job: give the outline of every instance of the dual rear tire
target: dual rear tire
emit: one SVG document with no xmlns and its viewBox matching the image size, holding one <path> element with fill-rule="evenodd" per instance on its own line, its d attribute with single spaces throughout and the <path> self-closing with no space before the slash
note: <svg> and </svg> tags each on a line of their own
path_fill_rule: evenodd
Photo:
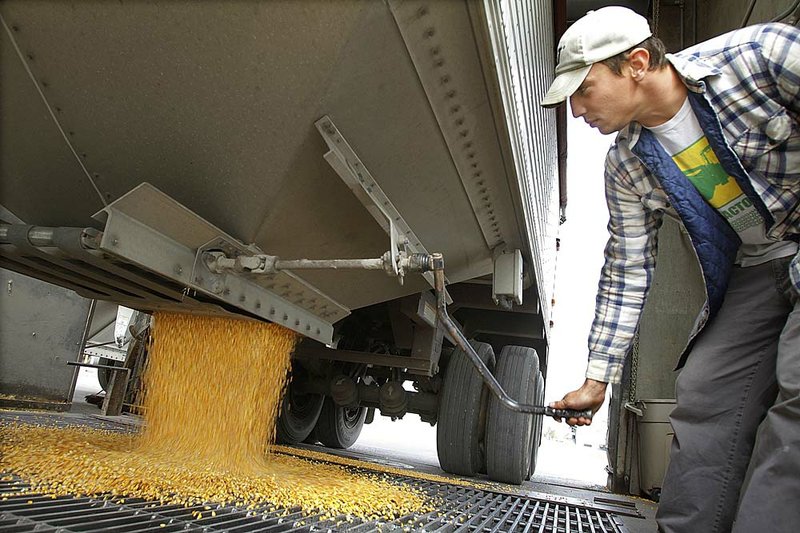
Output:
<svg viewBox="0 0 800 533">
<path fill-rule="evenodd" d="M 442 469 L 453 474 L 471 476 L 485 472 L 492 480 L 518 484 L 530 478 L 534 472 L 542 430 L 542 417 L 511 411 L 489 392 L 471 361 L 463 351 L 456 349 L 452 354 L 446 368 L 440 399 L 437 428 L 437 449 Z M 544 388 L 537 352 L 529 347 L 505 346 L 497 358 L 489 344 L 472 341 L 472 346 L 493 373 L 504 390 L 515 400 L 521 403 L 542 405 Z"/>
<path fill-rule="evenodd" d="M 284 397 L 282 407 L 276 425 L 276 441 L 283 444 L 313 443 L 320 442 L 327 447 L 343 449 L 353 445 L 360 434 L 366 418 L 367 408 L 363 407 L 352 408 L 337 406 L 331 398 L 318 394 L 298 394 L 291 385 Z"/>
</svg>

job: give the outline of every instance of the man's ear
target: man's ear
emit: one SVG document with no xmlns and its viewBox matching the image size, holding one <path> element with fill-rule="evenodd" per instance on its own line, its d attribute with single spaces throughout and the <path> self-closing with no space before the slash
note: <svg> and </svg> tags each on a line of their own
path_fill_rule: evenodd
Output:
<svg viewBox="0 0 800 533">
<path fill-rule="evenodd" d="M 644 48 L 634 48 L 629 54 L 627 64 L 633 79 L 637 81 L 641 81 L 648 70 L 649 66 L 650 56 L 649 51 Z"/>
</svg>

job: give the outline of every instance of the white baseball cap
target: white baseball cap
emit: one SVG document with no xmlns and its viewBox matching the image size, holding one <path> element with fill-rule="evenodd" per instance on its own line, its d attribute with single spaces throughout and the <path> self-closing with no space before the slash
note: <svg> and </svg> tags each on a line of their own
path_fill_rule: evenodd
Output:
<svg viewBox="0 0 800 533">
<path fill-rule="evenodd" d="M 558 63 L 555 70 L 556 77 L 540 105 L 547 107 L 558 105 L 575 92 L 585 79 L 592 65 L 626 51 L 643 42 L 653 34 L 646 19 L 632 10 L 618 6 L 608 6 L 588 13 L 570 26 L 561 37 L 558 47 Z"/>
</svg>

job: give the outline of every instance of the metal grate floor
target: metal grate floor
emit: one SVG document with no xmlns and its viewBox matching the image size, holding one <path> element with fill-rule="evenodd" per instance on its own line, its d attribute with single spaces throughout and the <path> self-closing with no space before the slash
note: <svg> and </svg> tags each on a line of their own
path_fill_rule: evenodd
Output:
<svg viewBox="0 0 800 533">
<path fill-rule="evenodd" d="M 517 495 L 511 495 L 399 476 L 392 477 L 425 493 L 440 507 L 431 513 L 407 515 L 389 522 L 360 520 L 343 516 L 327 519 L 319 515 L 305 515 L 300 508 L 275 508 L 266 503 L 260 508 L 250 510 L 228 505 L 210 504 L 187 507 L 131 498 L 105 499 L 101 497 L 53 497 L 31 492 L 14 496 L 8 495 L 29 489 L 29 485 L 12 473 L 0 473 L 0 532 L 164 532 L 316 532 L 339 531 L 358 532 L 387 531 L 486 532 L 537 532 L 560 533 L 587 532 L 627 532 L 616 512 L 602 506 L 584 506 Z M 43 423 L 69 423 L 124 430 L 124 425 L 98 419 L 65 420 L 59 416 L 37 416 L 16 416 L 12 420 Z M 203 512 L 203 518 L 194 518 L 197 511 Z M 0 416 L 0 422 L 10 421 L 8 417 Z"/>
</svg>

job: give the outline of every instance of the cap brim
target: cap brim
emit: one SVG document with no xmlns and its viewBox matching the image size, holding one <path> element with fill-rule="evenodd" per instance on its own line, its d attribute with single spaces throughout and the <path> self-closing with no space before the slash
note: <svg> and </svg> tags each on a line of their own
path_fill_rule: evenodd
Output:
<svg viewBox="0 0 800 533">
<path fill-rule="evenodd" d="M 565 72 L 556 77 L 545 96 L 539 104 L 544 107 L 553 107 L 558 105 L 563 102 L 577 90 L 583 82 L 588 74 L 592 65 L 587 66 Z"/>
</svg>

